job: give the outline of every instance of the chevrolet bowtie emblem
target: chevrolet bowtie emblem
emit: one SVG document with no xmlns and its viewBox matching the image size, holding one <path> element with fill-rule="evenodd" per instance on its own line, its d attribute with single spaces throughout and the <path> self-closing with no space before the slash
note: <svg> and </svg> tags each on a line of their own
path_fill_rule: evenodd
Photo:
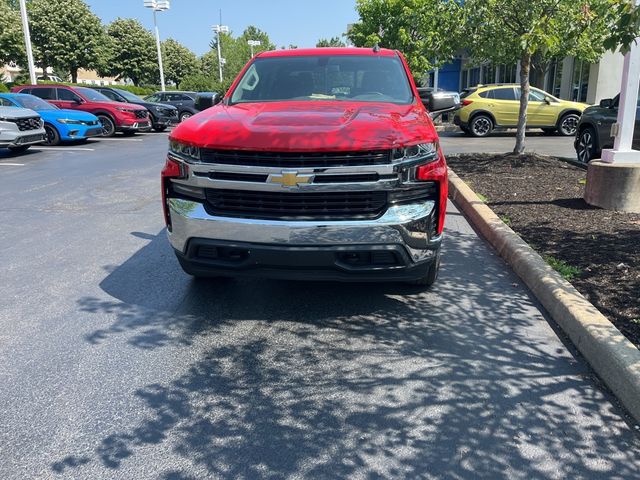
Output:
<svg viewBox="0 0 640 480">
<path fill-rule="evenodd" d="M 280 174 L 270 174 L 266 182 L 271 183 L 276 183 L 280 184 L 284 187 L 296 187 L 302 184 L 306 184 L 311 183 L 315 175 L 309 174 L 300 174 L 296 171 L 289 171 L 285 170 Z"/>
</svg>

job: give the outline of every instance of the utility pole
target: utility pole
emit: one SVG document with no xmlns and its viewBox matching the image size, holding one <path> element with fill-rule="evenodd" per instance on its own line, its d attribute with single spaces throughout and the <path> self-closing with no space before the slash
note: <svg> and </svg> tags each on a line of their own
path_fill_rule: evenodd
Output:
<svg viewBox="0 0 640 480">
<path fill-rule="evenodd" d="M 248 43 L 250 47 L 251 51 L 251 58 L 255 57 L 254 56 L 254 47 L 262 45 L 261 44 L 261 42 L 257 40 L 248 40 Z"/>
<path fill-rule="evenodd" d="M 165 82 L 161 49 L 161 46 L 159 30 L 157 24 L 157 17 L 156 12 L 168 10 L 170 7 L 170 0 L 144 0 L 144 6 L 153 10 L 153 16 L 155 33 L 157 50 L 159 69 L 161 84 L 161 90 L 165 92 Z"/>
<path fill-rule="evenodd" d="M 219 81 L 222 82 L 223 80 L 223 66 L 224 60 L 221 55 L 221 40 L 220 33 L 229 33 L 229 27 L 222 25 L 222 14 L 220 9 L 220 23 L 212 27 L 214 32 L 217 34 L 217 49 L 219 68 Z"/>
<path fill-rule="evenodd" d="M 26 0 L 20 0 L 20 6 L 22 25 L 24 34 L 26 51 L 27 55 L 29 72 L 31 84 L 37 84 L 37 79 L 35 69 L 30 35 L 27 12 L 26 7 Z"/>
</svg>

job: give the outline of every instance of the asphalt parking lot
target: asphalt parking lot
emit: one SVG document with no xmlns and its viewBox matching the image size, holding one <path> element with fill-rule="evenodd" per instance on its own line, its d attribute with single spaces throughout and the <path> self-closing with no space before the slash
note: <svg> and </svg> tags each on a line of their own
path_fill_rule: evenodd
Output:
<svg viewBox="0 0 640 480">
<path fill-rule="evenodd" d="M 181 272 L 166 240 L 160 205 L 159 175 L 167 143 L 167 134 L 147 134 L 129 138 L 104 139 L 73 147 L 37 148 L 19 157 L 0 152 L 0 259 L 2 266 L 0 306 L 0 478 L 165 479 L 238 478 L 626 479 L 640 478 L 640 440 L 637 429 L 602 388 L 580 356 L 565 341 L 512 272 L 473 231 L 454 207 L 450 205 L 441 278 L 427 293 L 408 286 L 313 283 L 260 280 L 194 281 Z M 458 137 L 446 135 L 442 143 L 450 154 Z"/>
<path fill-rule="evenodd" d="M 475 138 L 464 134 L 460 131 L 440 133 L 441 143 L 446 155 L 479 152 L 500 154 L 513 151 L 515 144 L 515 134 L 511 132 L 497 132 L 485 138 Z M 574 138 L 557 135 L 547 136 L 535 130 L 530 130 L 527 134 L 525 143 L 526 151 L 540 154 L 576 159 L 576 154 L 573 145 Z"/>
</svg>

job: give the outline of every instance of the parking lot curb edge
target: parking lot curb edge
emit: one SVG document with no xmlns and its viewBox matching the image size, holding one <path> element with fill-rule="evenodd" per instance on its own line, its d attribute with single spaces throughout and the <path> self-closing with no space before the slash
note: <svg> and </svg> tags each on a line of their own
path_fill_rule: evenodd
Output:
<svg viewBox="0 0 640 480">
<path fill-rule="evenodd" d="M 519 236 L 500 219 L 471 189 L 464 181 L 449 168 L 449 192 L 451 200 L 455 203 L 475 229 L 486 239 L 529 288 L 555 321 L 569 337 L 597 374 L 626 408 L 636 421 L 640 423 L 640 351 L 602 314 L 568 282 L 554 270 Z"/>
</svg>

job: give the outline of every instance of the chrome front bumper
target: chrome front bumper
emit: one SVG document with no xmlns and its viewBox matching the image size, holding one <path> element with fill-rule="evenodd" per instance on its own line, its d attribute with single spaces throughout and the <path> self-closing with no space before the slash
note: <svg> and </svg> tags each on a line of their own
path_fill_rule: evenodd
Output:
<svg viewBox="0 0 640 480">
<path fill-rule="evenodd" d="M 326 247 L 338 246 L 371 245 L 402 246 L 413 263 L 432 261 L 440 246 L 442 236 L 430 236 L 430 227 L 435 210 L 435 202 L 431 201 L 415 204 L 392 206 L 380 217 L 374 220 L 352 221 L 284 221 L 218 217 L 210 216 L 201 203 L 174 198 L 169 200 L 169 207 L 172 226 L 172 231 L 168 233 L 170 242 L 177 252 L 185 254 L 191 238 L 207 239 L 225 242 L 247 242 L 266 245 Z"/>
</svg>

